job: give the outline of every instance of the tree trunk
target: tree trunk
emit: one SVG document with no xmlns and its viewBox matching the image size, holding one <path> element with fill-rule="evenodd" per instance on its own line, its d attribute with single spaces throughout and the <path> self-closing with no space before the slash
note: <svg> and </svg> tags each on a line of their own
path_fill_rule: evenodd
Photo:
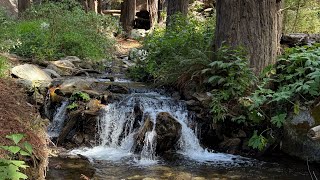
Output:
<svg viewBox="0 0 320 180">
<path fill-rule="evenodd" d="M 133 28 L 134 24 L 135 15 L 136 11 L 136 0 L 125 0 L 125 1 L 121 3 L 121 13 L 120 20 L 122 24 L 122 26 L 125 32 L 129 33 Z"/>
<path fill-rule="evenodd" d="M 167 14 L 167 18 L 166 25 L 168 26 L 170 24 L 170 20 L 171 16 L 179 12 L 183 14 L 183 15 L 187 15 L 188 11 L 188 0 L 168 0 Z"/>
<path fill-rule="evenodd" d="M 233 47 L 241 46 L 247 50 L 250 61 L 250 65 L 254 70 L 256 74 L 262 71 L 265 66 L 275 63 L 277 55 L 280 51 L 280 45 L 282 18 L 280 11 L 281 5 L 281 0 L 217 0 L 217 16 L 215 40 L 215 48 L 218 49 L 224 44 Z"/>
<path fill-rule="evenodd" d="M 102 0 L 98 0 L 97 3 L 97 12 L 100 14 L 102 14 Z"/>
<path fill-rule="evenodd" d="M 152 28 L 158 21 L 158 0 L 148 0 L 148 10 L 150 14 L 150 27 Z"/>
<path fill-rule="evenodd" d="M 88 0 L 88 10 L 90 11 L 92 11 L 96 12 L 96 4 L 95 0 Z"/>
<path fill-rule="evenodd" d="M 18 11 L 20 17 L 22 12 L 23 13 L 27 8 L 29 8 L 31 3 L 30 0 L 18 0 Z"/>
</svg>

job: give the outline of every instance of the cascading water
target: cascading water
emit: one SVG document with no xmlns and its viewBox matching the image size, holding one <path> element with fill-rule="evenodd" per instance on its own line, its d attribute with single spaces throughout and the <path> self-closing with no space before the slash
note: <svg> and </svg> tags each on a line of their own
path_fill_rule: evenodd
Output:
<svg viewBox="0 0 320 180">
<path fill-rule="evenodd" d="M 178 146 L 178 152 L 191 159 L 202 162 L 206 161 L 219 162 L 233 162 L 236 156 L 219 153 L 213 153 L 206 150 L 201 147 L 199 141 L 194 132 L 189 126 L 188 123 L 191 117 L 188 112 L 185 104 L 181 101 L 177 101 L 154 92 L 150 93 L 134 93 L 127 96 L 122 101 L 113 103 L 106 106 L 99 121 L 99 127 L 100 145 L 91 149 L 73 150 L 72 153 L 83 155 L 93 159 L 104 160 L 110 160 L 117 161 L 123 158 L 133 156 L 136 143 L 136 134 L 142 129 L 146 119 L 149 119 L 153 126 L 151 130 L 145 132 L 143 142 L 143 146 L 137 161 L 141 164 L 147 163 L 148 164 L 157 162 L 156 152 L 157 139 L 156 126 L 157 116 L 159 113 L 166 112 L 176 119 L 181 126 L 181 133 L 179 142 L 177 142 Z M 137 120 L 137 109 L 141 110 L 140 114 L 141 118 Z"/>
<path fill-rule="evenodd" d="M 58 108 L 57 109 L 53 117 L 53 119 L 51 123 L 48 127 L 48 129 L 47 131 L 50 138 L 58 137 L 63 127 L 64 122 L 66 117 L 66 113 L 68 104 L 68 101 L 63 101 L 60 107 Z"/>
</svg>

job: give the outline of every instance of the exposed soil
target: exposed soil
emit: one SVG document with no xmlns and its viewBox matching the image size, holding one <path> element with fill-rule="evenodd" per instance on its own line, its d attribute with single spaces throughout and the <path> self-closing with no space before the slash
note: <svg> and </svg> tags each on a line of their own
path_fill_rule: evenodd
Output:
<svg viewBox="0 0 320 180">
<path fill-rule="evenodd" d="M 10 134 L 20 133 L 25 134 L 25 138 L 21 142 L 26 141 L 30 143 L 33 147 L 33 154 L 32 158 L 28 159 L 23 159 L 29 164 L 30 168 L 28 168 L 26 172 L 30 179 L 44 179 L 45 172 L 47 165 L 47 159 L 48 155 L 47 146 L 47 137 L 45 131 L 45 121 L 43 121 L 37 113 L 37 109 L 27 102 L 25 92 L 11 79 L 0 79 L 0 145 L 8 145 L 13 142 L 4 137 Z M 6 152 L 0 150 L 0 157 L 6 156 Z"/>
<path fill-rule="evenodd" d="M 142 46 L 140 42 L 136 40 L 130 39 L 118 39 L 117 42 L 117 55 L 128 55 L 130 50 L 133 48 L 140 48 Z"/>
</svg>

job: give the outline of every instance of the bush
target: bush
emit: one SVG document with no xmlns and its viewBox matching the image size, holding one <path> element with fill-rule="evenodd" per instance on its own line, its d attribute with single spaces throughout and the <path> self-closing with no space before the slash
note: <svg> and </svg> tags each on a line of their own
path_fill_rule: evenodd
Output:
<svg viewBox="0 0 320 180">
<path fill-rule="evenodd" d="M 46 3 L 32 8 L 24 14 L 23 19 L 6 27 L 0 39 L 9 39 L 13 42 L 17 42 L 9 48 L 11 52 L 24 57 L 37 59 L 40 60 L 53 60 L 65 56 L 77 56 L 80 58 L 85 58 L 95 60 L 106 58 L 111 58 L 111 54 L 113 50 L 113 40 L 111 37 L 113 32 L 116 32 L 120 29 L 116 25 L 116 20 L 107 16 L 97 15 L 94 13 L 86 13 L 82 10 L 80 5 L 75 2 L 63 2 L 59 3 Z"/>
<path fill-rule="evenodd" d="M 154 81 L 164 84 L 176 84 L 187 79 L 191 79 L 195 76 L 200 74 L 201 70 L 210 62 L 211 44 L 213 39 L 214 27 L 214 19 L 209 19 L 205 21 L 198 21 L 196 18 L 192 17 L 185 18 L 180 15 L 176 15 L 172 20 L 172 25 L 165 30 L 164 28 L 158 28 L 148 37 L 146 39 L 144 43 L 144 48 L 148 53 L 147 58 L 143 61 L 138 62 L 137 66 L 131 69 L 129 75 L 136 80 L 147 81 L 145 80 Z"/>
</svg>

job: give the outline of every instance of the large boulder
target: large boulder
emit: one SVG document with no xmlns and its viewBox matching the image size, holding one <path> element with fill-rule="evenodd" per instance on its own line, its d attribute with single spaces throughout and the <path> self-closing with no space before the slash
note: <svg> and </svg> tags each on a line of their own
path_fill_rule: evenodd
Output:
<svg viewBox="0 0 320 180">
<path fill-rule="evenodd" d="M 21 65 L 13 67 L 11 70 L 12 75 L 13 75 L 19 78 L 24 79 L 31 81 L 51 81 L 52 79 L 48 74 L 37 66 L 36 65 L 28 64 L 23 64 L 25 65 Z"/>
<path fill-rule="evenodd" d="M 304 160 L 315 161 L 320 162 L 320 141 L 314 141 L 310 139 L 307 135 L 308 131 L 312 127 L 320 124 L 319 119 L 320 121 L 319 115 L 318 117 L 320 107 L 315 107 L 314 109 L 301 111 L 298 115 L 293 116 L 287 120 L 284 126 L 284 136 L 282 142 L 282 150 L 288 154 L 299 158 Z"/>
<path fill-rule="evenodd" d="M 181 136 L 181 130 L 182 128 L 180 123 L 173 117 L 168 113 L 164 112 L 157 114 L 156 124 L 156 128 L 155 128 L 157 136 L 157 145 L 156 150 L 157 154 L 160 154 L 166 151 L 175 150 L 177 150 L 175 148 Z"/>
</svg>

